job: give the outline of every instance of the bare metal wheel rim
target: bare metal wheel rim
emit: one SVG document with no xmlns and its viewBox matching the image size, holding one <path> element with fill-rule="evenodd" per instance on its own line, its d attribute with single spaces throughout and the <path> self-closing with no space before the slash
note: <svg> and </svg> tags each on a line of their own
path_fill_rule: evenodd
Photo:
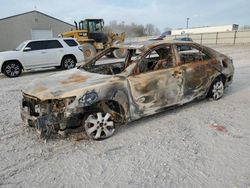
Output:
<svg viewBox="0 0 250 188">
<path fill-rule="evenodd" d="M 68 69 L 74 68 L 74 60 L 70 58 L 69 58 L 65 60 L 64 63 L 64 67 Z"/>
<path fill-rule="evenodd" d="M 13 63 L 14 64 L 8 64 L 5 69 L 6 74 L 13 77 L 13 76 L 17 76 L 20 72 L 20 68 L 17 64 Z"/>
<path fill-rule="evenodd" d="M 214 100 L 215 99 L 216 100 L 222 97 L 224 89 L 224 86 L 222 81 L 218 81 L 214 83 L 212 92 Z"/>
<path fill-rule="evenodd" d="M 115 131 L 114 122 L 110 119 L 111 115 L 108 113 L 104 114 L 106 113 L 97 112 L 99 113 L 90 114 L 85 122 L 85 130 L 88 136 L 93 139 L 102 139 L 107 138 L 113 135 Z"/>
</svg>

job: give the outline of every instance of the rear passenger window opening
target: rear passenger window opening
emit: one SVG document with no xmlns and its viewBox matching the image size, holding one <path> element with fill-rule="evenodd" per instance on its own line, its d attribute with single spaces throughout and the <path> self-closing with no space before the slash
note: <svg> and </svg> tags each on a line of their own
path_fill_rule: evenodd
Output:
<svg viewBox="0 0 250 188">
<path fill-rule="evenodd" d="M 180 59 L 183 65 L 184 64 L 196 62 L 205 61 L 211 59 L 209 55 L 207 54 L 202 50 L 191 45 L 183 44 L 185 45 L 177 45 L 177 49 Z"/>
</svg>

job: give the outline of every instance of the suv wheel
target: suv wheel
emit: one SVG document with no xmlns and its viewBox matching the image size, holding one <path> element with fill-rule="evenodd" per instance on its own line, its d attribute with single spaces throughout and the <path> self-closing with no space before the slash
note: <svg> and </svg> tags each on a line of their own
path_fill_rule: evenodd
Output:
<svg viewBox="0 0 250 188">
<path fill-rule="evenodd" d="M 108 138 L 109 137 L 113 135 L 115 131 L 115 127 L 114 122 L 111 118 L 111 115 L 108 113 L 96 112 L 98 113 L 91 113 L 87 118 L 84 123 L 85 130 L 87 134 L 90 138 L 95 140 Z"/>
<path fill-rule="evenodd" d="M 76 62 L 74 58 L 70 56 L 67 56 L 63 58 L 62 61 L 62 68 L 65 69 L 65 70 L 74 68 L 76 66 Z"/>
<path fill-rule="evenodd" d="M 21 63 L 15 62 L 7 62 L 9 63 L 5 63 L 3 67 L 3 73 L 8 77 L 18 77 L 22 72 L 22 68 L 20 64 Z"/>
</svg>

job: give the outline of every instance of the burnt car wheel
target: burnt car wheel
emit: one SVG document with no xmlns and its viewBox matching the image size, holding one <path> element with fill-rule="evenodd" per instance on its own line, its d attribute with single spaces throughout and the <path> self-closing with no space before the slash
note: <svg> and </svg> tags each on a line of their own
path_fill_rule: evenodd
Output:
<svg viewBox="0 0 250 188">
<path fill-rule="evenodd" d="M 62 61 L 62 68 L 65 69 L 65 70 L 74 68 L 76 66 L 76 62 L 74 58 L 70 56 L 67 56 L 63 58 Z"/>
<path fill-rule="evenodd" d="M 16 62 L 9 62 L 5 64 L 4 63 L 3 69 L 3 73 L 8 77 L 13 77 L 11 78 L 18 77 L 22 72 L 22 68 L 20 64 Z"/>
<path fill-rule="evenodd" d="M 96 112 L 98 113 L 93 113 L 89 115 L 85 121 L 84 125 L 86 133 L 90 138 L 95 140 L 108 138 L 109 137 L 113 135 L 115 131 L 115 127 L 114 122 L 111 118 L 111 115 L 108 113 Z"/>
<path fill-rule="evenodd" d="M 213 98 L 215 100 L 219 100 L 223 95 L 224 89 L 224 85 L 222 80 L 218 78 L 216 79 L 215 80 L 212 85 L 209 92 L 208 97 Z"/>
</svg>

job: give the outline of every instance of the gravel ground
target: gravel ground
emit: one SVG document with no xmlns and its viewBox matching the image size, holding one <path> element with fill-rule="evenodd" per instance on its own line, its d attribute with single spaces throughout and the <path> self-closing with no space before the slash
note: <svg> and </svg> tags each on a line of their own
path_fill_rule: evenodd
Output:
<svg viewBox="0 0 250 188">
<path fill-rule="evenodd" d="M 102 141 L 93 141 L 86 139 L 78 141 L 74 136 L 66 139 L 55 139 L 45 142 L 37 137 L 33 129 L 25 128 L 22 124 L 19 113 L 19 105 L 21 97 L 20 90 L 33 79 L 46 76 L 56 72 L 52 70 L 26 73 L 18 78 L 10 79 L 0 74 L 0 187 L 172 187 L 241 187 L 239 188 L 250 187 L 250 66 L 250 45 L 243 45 L 239 46 L 214 46 L 214 48 L 234 58 L 236 71 L 233 84 L 226 90 L 223 98 L 218 101 L 203 100 L 191 103 L 174 110 L 167 111 L 129 124 L 121 127 L 113 137 Z"/>
</svg>

